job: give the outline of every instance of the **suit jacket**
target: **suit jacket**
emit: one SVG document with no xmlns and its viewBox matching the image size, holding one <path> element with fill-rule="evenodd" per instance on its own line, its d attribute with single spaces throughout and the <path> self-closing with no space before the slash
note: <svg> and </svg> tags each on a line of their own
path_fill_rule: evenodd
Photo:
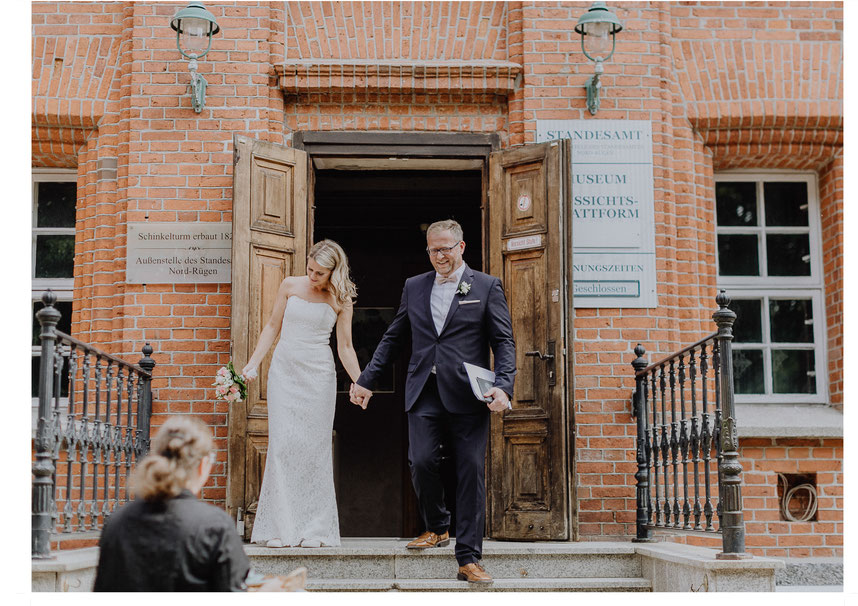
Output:
<svg viewBox="0 0 858 606">
<path fill-rule="evenodd" d="M 405 409 L 410 411 L 422 390 L 434 364 L 436 368 L 438 388 L 443 404 L 448 411 L 461 414 L 489 412 L 485 405 L 474 397 L 462 362 L 468 362 L 489 369 L 491 350 L 494 354 L 496 380 L 494 384 L 512 397 L 515 373 L 515 348 L 509 311 L 500 279 L 465 266 L 460 283 L 468 283 L 471 287 L 467 295 L 455 294 L 440 335 L 436 331 L 430 307 L 430 297 L 436 273 L 432 271 L 407 279 L 404 286 L 399 309 L 357 383 L 371 390 L 383 371 L 392 361 L 410 330 L 412 346 L 405 388 Z"/>
</svg>

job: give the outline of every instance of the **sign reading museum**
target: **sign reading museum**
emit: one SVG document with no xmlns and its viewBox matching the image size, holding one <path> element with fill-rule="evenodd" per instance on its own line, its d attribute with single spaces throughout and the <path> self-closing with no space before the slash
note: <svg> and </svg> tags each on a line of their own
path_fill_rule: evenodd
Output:
<svg viewBox="0 0 858 606">
<path fill-rule="evenodd" d="M 644 308 L 657 306 L 655 255 L 651 122 L 636 120 L 537 120 L 537 142 L 571 138 L 572 223 L 574 306 L 580 308 Z"/>
<path fill-rule="evenodd" d="M 128 223 L 126 281 L 133 284 L 206 283 L 231 282 L 231 223 L 160 223 L 140 222 Z"/>
</svg>

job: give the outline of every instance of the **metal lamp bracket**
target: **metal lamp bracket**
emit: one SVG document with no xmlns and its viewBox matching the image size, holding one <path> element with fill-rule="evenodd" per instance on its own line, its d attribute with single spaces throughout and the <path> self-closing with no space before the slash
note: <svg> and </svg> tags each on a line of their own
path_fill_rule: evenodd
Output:
<svg viewBox="0 0 858 606">
<path fill-rule="evenodd" d="M 205 101 L 207 82 L 204 77 L 197 72 L 197 61 L 193 58 L 189 63 L 189 70 L 191 73 L 191 81 L 189 87 L 191 98 L 192 107 L 196 113 L 201 113 L 205 106 Z"/>
<path fill-rule="evenodd" d="M 602 87 L 599 78 L 599 74 L 597 73 L 590 77 L 587 81 L 585 85 L 587 96 L 587 108 L 590 114 L 594 115 L 598 112 L 600 105 L 599 89 Z"/>
</svg>

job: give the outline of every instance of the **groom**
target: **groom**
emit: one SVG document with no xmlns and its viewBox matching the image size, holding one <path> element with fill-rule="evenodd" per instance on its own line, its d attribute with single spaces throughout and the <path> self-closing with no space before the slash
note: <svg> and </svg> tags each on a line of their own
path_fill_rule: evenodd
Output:
<svg viewBox="0 0 858 606">
<path fill-rule="evenodd" d="M 510 407 L 515 373 L 515 351 L 509 311 L 501 283 L 498 278 L 473 270 L 463 262 L 464 243 L 462 228 L 455 220 L 434 222 L 427 230 L 427 253 L 435 270 L 406 279 L 399 309 L 377 348 L 372 359 L 351 389 L 351 402 L 366 408 L 376 382 L 410 332 L 412 347 L 405 388 L 405 401 L 409 432 L 409 459 L 413 483 L 426 531 L 407 545 L 412 549 L 439 547 L 449 544 L 450 514 L 445 505 L 440 469 L 440 444 L 445 431 L 449 431 L 456 469 L 456 558 L 459 565 L 458 579 L 476 583 L 492 583 L 492 578 L 480 564 L 485 516 L 485 459 L 491 411 L 500 412 Z M 463 361 L 489 369 L 491 350 L 494 354 L 495 383 L 485 394 L 487 402 L 478 401 L 471 390 Z"/>
</svg>

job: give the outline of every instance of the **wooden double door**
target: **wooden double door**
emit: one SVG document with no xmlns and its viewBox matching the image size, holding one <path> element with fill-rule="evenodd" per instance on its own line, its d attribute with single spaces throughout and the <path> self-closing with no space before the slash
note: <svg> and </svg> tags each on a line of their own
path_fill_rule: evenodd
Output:
<svg viewBox="0 0 858 606">
<path fill-rule="evenodd" d="M 495 151 L 478 167 L 478 190 L 472 211 L 475 221 L 466 234 L 471 256 L 468 262 L 502 279 L 510 307 L 517 350 L 517 377 L 512 411 L 493 415 L 487 461 L 487 536 L 500 540 L 572 540 L 576 539 L 574 501 L 574 431 L 571 360 L 571 253 L 567 167 L 568 142 L 551 142 Z M 314 192 L 317 174 L 306 152 L 236 136 L 234 176 L 231 355 L 239 366 L 247 360 L 272 307 L 280 281 L 287 275 L 302 275 L 306 269 L 306 253 L 316 230 Z M 270 353 L 260 367 L 260 379 L 252 384 L 247 402 L 230 405 L 227 506 L 232 516 L 242 519 L 249 539 L 261 484 L 268 442 L 266 382 Z M 404 230 L 411 220 L 417 247 L 421 247 L 419 227 L 433 218 L 398 207 Z M 415 530 L 408 517 L 414 515 L 412 498 L 395 506 L 405 510 L 401 532 L 387 532 L 388 536 L 407 536 Z M 350 456 L 337 449 L 337 437 L 332 438 L 336 468 Z M 377 224 L 395 212 L 382 206 L 374 209 Z M 398 512 L 385 511 L 388 499 L 379 499 L 375 514 L 388 517 Z M 412 182 L 423 190 L 432 188 L 432 178 Z M 394 388 L 390 410 L 403 406 Z M 399 283 L 395 298 L 378 308 L 398 306 Z M 344 527 L 343 536 L 358 535 Z M 350 431 L 347 423 L 337 433 Z"/>
</svg>

